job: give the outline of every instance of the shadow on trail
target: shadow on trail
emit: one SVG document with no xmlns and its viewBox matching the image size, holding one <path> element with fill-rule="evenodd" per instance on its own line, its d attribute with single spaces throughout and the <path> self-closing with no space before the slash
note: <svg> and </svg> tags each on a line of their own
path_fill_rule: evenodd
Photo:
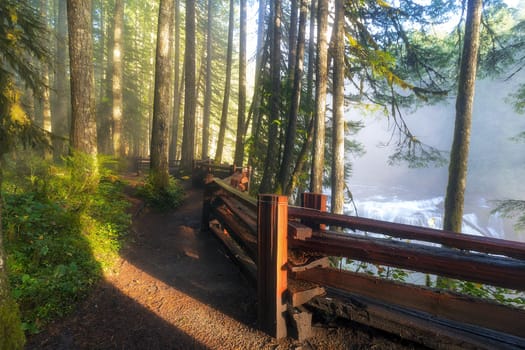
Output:
<svg viewBox="0 0 525 350">
<path fill-rule="evenodd" d="M 193 188 L 187 180 L 184 184 L 186 195 L 183 205 L 171 213 L 158 213 L 146 210 L 135 219 L 133 227 L 135 240 L 125 252 L 123 258 L 138 268 L 173 288 L 248 326 L 255 326 L 256 320 L 256 291 L 241 274 L 239 268 L 232 263 L 224 248 L 212 233 L 200 232 L 203 192 L 203 188 Z"/>
<path fill-rule="evenodd" d="M 117 288 L 105 280 L 90 297 L 80 306 L 79 310 L 65 320 L 54 325 L 44 333 L 31 337 L 26 345 L 26 349 L 66 350 L 75 349 L 210 349 L 182 330 L 174 326 L 157 315 L 149 309 L 124 294 Z"/>
</svg>

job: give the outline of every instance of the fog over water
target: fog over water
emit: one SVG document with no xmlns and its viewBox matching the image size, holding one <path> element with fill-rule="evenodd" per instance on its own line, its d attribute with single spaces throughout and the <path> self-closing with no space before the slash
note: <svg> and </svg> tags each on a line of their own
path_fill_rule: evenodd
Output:
<svg viewBox="0 0 525 350">
<path fill-rule="evenodd" d="M 491 212 L 495 205 L 493 200 L 510 199 L 525 199 L 525 143 L 513 141 L 512 137 L 525 130 L 525 116 L 516 114 L 508 102 L 508 96 L 525 77 L 522 73 L 521 78 L 510 81 L 478 81 L 476 90 L 471 139 L 463 232 L 473 234 L 525 241 L 525 232 L 515 232 L 511 221 Z M 366 154 L 359 158 L 349 157 L 353 164 L 353 174 L 347 181 L 356 202 L 359 215 L 390 221 L 441 228 L 444 198 L 448 176 L 448 164 L 442 167 L 411 169 L 404 165 L 388 166 L 388 156 L 393 153 L 394 146 L 383 146 L 390 138 L 391 132 L 386 117 L 351 110 L 347 112 L 347 119 L 363 121 L 366 126 L 354 137 L 365 146 Z M 405 119 L 413 134 L 425 143 L 448 153 L 452 140 L 455 112 L 455 96 L 451 96 L 445 103 L 418 109 L 414 114 L 406 115 Z"/>
</svg>

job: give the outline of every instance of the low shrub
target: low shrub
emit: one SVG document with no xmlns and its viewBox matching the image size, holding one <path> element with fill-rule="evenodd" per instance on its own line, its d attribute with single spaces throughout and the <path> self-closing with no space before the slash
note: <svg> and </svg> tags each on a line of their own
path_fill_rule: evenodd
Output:
<svg viewBox="0 0 525 350">
<path fill-rule="evenodd" d="M 150 177 L 146 177 L 145 182 L 137 187 L 137 195 L 145 201 L 147 206 L 148 206 L 161 211 L 165 211 L 176 208 L 181 205 L 184 194 L 183 188 L 177 180 L 170 176 L 168 187 L 161 189 L 156 189 Z"/>
<path fill-rule="evenodd" d="M 29 157 L 11 164 L 7 170 L 3 194 L 4 202 L 3 224 L 9 276 L 13 296 L 20 306 L 24 330 L 30 333 L 38 332 L 41 327 L 50 321 L 66 314 L 86 295 L 92 285 L 101 278 L 103 270 L 110 268 L 117 259 L 122 240 L 130 224 L 130 216 L 125 212 L 128 205 L 122 194 L 122 184 L 105 167 L 98 167 L 88 156 L 77 155 L 64 159 L 64 165 L 58 166 Z"/>
</svg>

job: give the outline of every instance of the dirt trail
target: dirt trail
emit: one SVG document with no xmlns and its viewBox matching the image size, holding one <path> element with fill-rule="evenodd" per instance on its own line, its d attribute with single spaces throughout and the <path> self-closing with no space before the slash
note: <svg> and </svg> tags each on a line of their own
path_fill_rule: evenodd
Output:
<svg viewBox="0 0 525 350">
<path fill-rule="evenodd" d="M 162 214 L 145 210 L 134 219 L 132 234 L 129 245 L 124 251 L 117 273 L 108 276 L 73 315 L 64 320 L 52 325 L 42 333 L 29 339 L 27 349 L 304 349 L 364 349 L 372 347 L 380 349 L 397 348 L 386 339 L 370 338 L 365 333 L 335 328 L 317 328 L 317 336 L 302 344 L 290 339 L 278 341 L 256 330 L 256 292 L 243 277 L 236 266 L 231 262 L 221 244 L 210 234 L 200 232 L 202 190 L 186 186 L 186 197 L 182 206 L 173 212 Z M 137 209 L 140 204 L 136 199 L 131 199 Z"/>
</svg>

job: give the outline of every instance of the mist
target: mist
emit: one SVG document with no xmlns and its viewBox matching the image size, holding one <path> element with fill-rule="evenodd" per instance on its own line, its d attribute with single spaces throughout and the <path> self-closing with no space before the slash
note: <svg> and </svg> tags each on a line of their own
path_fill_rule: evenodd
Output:
<svg viewBox="0 0 525 350">
<path fill-rule="evenodd" d="M 510 199 L 525 199 L 525 145 L 511 139 L 525 129 L 525 116 L 516 113 L 508 100 L 509 94 L 513 92 L 525 76 L 521 75 L 510 81 L 496 80 L 481 80 L 477 82 L 474 106 L 465 203 L 464 232 L 498 237 L 513 240 L 525 241 L 525 232 L 515 232 L 512 221 L 491 214 L 495 200 Z M 362 121 L 366 126 L 354 138 L 365 146 L 366 154 L 359 158 L 349 157 L 353 165 L 352 175 L 347 181 L 358 205 L 358 214 L 364 216 L 373 208 L 376 213 L 368 216 L 382 215 L 392 221 L 411 223 L 413 215 L 422 217 L 420 225 L 440 227 L 443 210 L 443 203 L 448 176 L 448 166 L 411 169 L 405 164 L 388 166 L 388 158 L 393 152 L 395 144 L 385 145 L 390 139 L 392 130 L 385 116 L 376 114 L 363 114 L 352 110 L 347 113 L 347 119 Z M 424 143 L 446 152 L 447 156 L 451 146 L 454 126 L 455 108 L 455 96 L 450 96 L 447 100 L 436 105 L 423 107 L 410 114 L 405 114 L 405 120 L 413 134 Z M 429 199 L 434 205 L 433 210 L 427 207 Z M 404 213 L 396 219 L 394 214 L 400 211 Z M 421 204 L 425 209 L 416 210 Z M 408 214 L 413 209 L 414 213 Z"/>
</svg>

